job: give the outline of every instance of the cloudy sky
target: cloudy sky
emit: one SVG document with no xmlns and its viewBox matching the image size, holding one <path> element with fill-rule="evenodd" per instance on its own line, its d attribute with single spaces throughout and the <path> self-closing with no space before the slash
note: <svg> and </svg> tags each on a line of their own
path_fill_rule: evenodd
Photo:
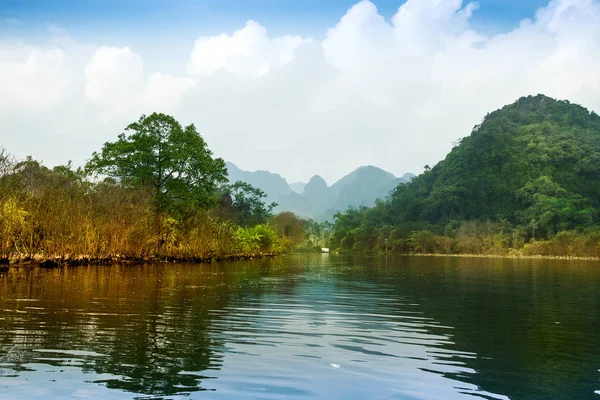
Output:
<svg viewBox="0 0 600 400">
<path fill-rule="evenodd" d="M 248 170 L 265 169 L 279 173 L 290 181 L 306 181 L 316 173 L 331 183 L 360 165 L 376 165 L 398 175 L 408 172 L 420 173 L 425 164 L 435 164 L 488 113 L 524 95 L 542 93 L 600 111 L 600 0 L 482 0 L 473 4 L 458 0 L 328 0 L 203 0 L 63 0 L 0 0 L 0 144 L 19 157 L 30 155 L 51 166 L 72 160 L 78 166 L 105 142 L 114 140 L 127 124 L 152 111 L 168 112 L 185 124 L 194 123 L 215 154 Z"/>
</svg>

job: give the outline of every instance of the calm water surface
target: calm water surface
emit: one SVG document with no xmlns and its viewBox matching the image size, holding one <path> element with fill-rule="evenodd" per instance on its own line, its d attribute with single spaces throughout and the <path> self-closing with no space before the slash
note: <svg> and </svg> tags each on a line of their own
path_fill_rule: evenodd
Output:
<svg viewBox="0 0 600 400">
<path fill-rule="evenodd" d="M 51 270 L 24 268 L 0 272 L 0 399 L 102 398 L 296 399 L 600 399 L 600 262 L 447 258 L 352 258 L 329 255 L 311 255 L 213 265 L 154 265 L 68 268 Z"/>
</svg>

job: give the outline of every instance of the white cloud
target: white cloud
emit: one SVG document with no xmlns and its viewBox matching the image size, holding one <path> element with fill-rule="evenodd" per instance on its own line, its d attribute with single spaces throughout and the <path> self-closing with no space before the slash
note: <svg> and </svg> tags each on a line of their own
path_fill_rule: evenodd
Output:
<svg viewBox="0 0 600 400">
<path fill-rule="evenodd" d="M 85 89 L 85 96 L 90 100 L 98 105 L 105 106 L 111 106 L 117 110 L 137 102 L 143 95 L 142 91 L 144 82 L 143 62 L 140 56 L 132 51 L 129 47 L 117 48 L 104 46 L 97 49 L 85 69 L 86 84 Z"/>
<path fill-rule="evenodd" d="M 176 108 L 183 93 L 195 84 L 195 80 L 188 77 L 184 77 L 178 78 L 168 74 L 162 73 L 152 73 L 146 82 L 147 100 L 147 104 L 149 107 L 153 107 L 161 111 L 170 111 Z"/>
<path fill-rule="evenodd" d="M 47 48 L 30 46 L 20 42 L 0 42 L 0 93 L 0 113 L 5 114 L 12 112 L 43 110 L 57 106 L 64 97 L 71 83 L 66 69 L 64 52 L 58 48 Z"/>
<path fill-rule="evenodd" d="M 170 112 L 184 123 L 194 122 L 216 154 L 249 169 L 269 169 L 295 181 L 308 179 L 317 172 L 330 182 L 360 165 L 373 164 L 398 174 L 420 171 L 424 164 L 433 164 L 445 156 L 455 139 L 469 134 L 471 128 L 487 113 L 524 95 L 542 93 L 571 100 L 600 112 L 600 0 L 554 0 L 510 32 L 486 37 L 473 30 L 469 21 L 477 6 L 457 0 L 408 0 L 389 21 L 382 17 L 370 1 L 359 1 L 327 32 L 322 42 L 291 35 L 272 38 L 260 24 L 250 21 L 238 31 L 197 38 L 188 59 L 179 60 L 180 69 L 188 72 L 179 76 L 176 71 L 154 71 L 151 54 L 140 55 L 129 47 L 95 47 L 81 64 L 71 65 L 76 47 L 55 43 L 46 48 L 22 45 L 0 46 L 0 86 L 9 96 L 0 97 L 1 108 L 15 119 L 16 110 L 41 109 L 53 111 L 53 115 L 69 115 L 78 110 L 78 119 L 103 131 L 93 140 L 79 142 L 77 149 L 70 147 L 73 140 L 56 144 L 85 158 L 104 140 L 114 139 L 127 123 L 155 110 Z M 49 111 L 31 118 L 45 135 L 59 128 L 71 138 L 83 130 L 80 124 L 49 124 Z M 27 121 L 22 119 L 18 128 L 26 132 Z M 6 117 L 0 117 L 0 129 L 6 127 Z M 15 138 L 10 145 L 20 147 Z M 34 155 L 50 161 L 44 154 Z M 27 138 L 20 145 L 27 148 Z"/>
<path fill-rule="evenodd" d="M 175 108 L 182 93 L 194 84 L 194 80 L 187 77 L 178 78 L 168 74 L 156 72 L 146 77 L 142 58 L 128 47 L 119 48 L 103 46 L 97 49 L 84 69 L 86 78 L 85 93 L 86 98 L 98 106 L 109 110 L 114 115 L 148 112 L 148 109 L 159 111 L 170 111 Z"/>
<path fill-rule="evenodd" d="M 196 40 L 188 66 L 188 73 L 195 75 L 210 75 L 222 68 L 235 75 L 244 78 L 256 78 L 268 73 L 271 68 L 281 67 L 291 61 L 295 48 L 307 41 L 299 36 L 284 36 L 271 39 L 267 34 L 266 29 L 257 22 L 251 20 L 241 29 L 234 31 L 232 35 L 222 34 L 218 36 L 202 37 Z"/>
</svg>

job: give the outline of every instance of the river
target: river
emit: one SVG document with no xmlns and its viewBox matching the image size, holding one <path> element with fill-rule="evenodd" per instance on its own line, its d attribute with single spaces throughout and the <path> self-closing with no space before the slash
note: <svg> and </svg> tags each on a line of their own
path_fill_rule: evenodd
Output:
<svg viewBox="0 0 600 400">
<path fill-rule="evenodd" d="M 22 267 L 0 272 L 0 399 L 108 398 L 293 399 L 600 399 L 600 263 L 588 261 L 438 257 L 369 258 L 327 255 L 298 255 L 250 261 L 201 265 L 171 264 L 71 267 L 52 269 Z"/>
</svg>

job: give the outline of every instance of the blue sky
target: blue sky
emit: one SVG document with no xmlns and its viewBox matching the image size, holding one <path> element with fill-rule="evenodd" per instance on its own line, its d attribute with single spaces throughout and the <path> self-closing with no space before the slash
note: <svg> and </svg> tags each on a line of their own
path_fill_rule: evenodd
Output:
<svg viewBox="0 0 600 400">
<path fill-rule="evenodd" d="M 298 34 L 320 38 L 324 33 L 324 29 L 335 24 L 341 17 L 357 0 L 250 0 L 88 0 L 84 1 L 78 0 L 0 0 L 0 16 L 5 22 L 1 28 L 4 33 L 15 33 L 33 35 L 40 32 L 49 24 L 56 25 L 77 36 L 108 37 L 147 35 L 151 36 L 168 33 L 176 35 L 185 32 L 201 35 L 230 30 L 240 26 L 249 19 L 257 20 L 273 34 Z M 512 29 L 523 19 L 532 17 L 536 9 L 547 4 L 546 0 L 481 0 L 477 2 L 480 6 L 471 20 L 473 26 L 484 32 L 495 33 Z M 398 0 L 373 0 L 380 14 L 389 19 L 404 1 Z"/>
<path fill-rule="evenodd" d="M 112 46 L 129 46 L 144 57 L 145 61 L 160 69 L 168 69 L 181 72 L 183 66 L 172 61 L 186 58 L 196 38 L 231 32 L 242 27 L 249 20 L 257 21 L 268 30 L 269 36 L 296 35 L 322 40 L 326 34 L 328 28 L 333 27 L 348 10 L 360 0 L 28 0 L 0 0 L 0 35 L 10 39 L 27 40 L 33 43 L 42 43 L 48 39 L 48 27 L 58 27 L 79 41 Z M 480 33 L 488 35 L 513 30 L 523 18 L 533 18 L 537 9 L 547 4 L 549 0 L 481 0 L 476 2 L 479 6 L 470 20 L 470 25 Z M 405 0 L 372 0 L 381 15 L 389 21 Z"/>
</svg>

